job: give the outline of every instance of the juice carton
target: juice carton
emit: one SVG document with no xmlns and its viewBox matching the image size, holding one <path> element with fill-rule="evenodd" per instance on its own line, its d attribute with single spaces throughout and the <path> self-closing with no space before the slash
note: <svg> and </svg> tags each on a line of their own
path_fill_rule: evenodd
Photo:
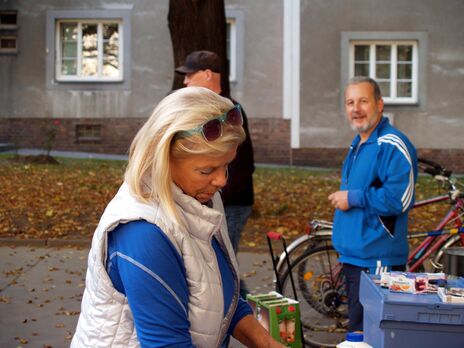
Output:
<svg viewBox="0 0 464 348">
<path fill-rule="evenodd" d="M 301 327 L 299 305 L 297 301 L 280 296 L 272 296 L 250 295 L 246 297 L 253 310 L 256 318 L 269 333 L 275 339 L 288 347 L 298 348 L 302 346 L 301 337 Z"/>
</svg>

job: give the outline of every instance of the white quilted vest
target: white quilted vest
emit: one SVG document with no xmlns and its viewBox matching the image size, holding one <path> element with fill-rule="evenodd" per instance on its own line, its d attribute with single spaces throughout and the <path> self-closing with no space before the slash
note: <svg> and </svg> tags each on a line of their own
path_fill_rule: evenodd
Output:
<svg viewBox="0 0 464 348">
<path fill-rule="evenodd" d="M 173 185 L 174 199 L 182 211 L 187 227 L 186 231 L 170 223 L 163 211 L 155 204 L 143 204 L 131 195 L 128 186 L 124 183 L 106 209 L 95 232 L 88 258 L 88 268 L 86 276 L 86 286 L 82 301 L 81 312 L 74 337 L 70 348 L 85 347 L 97 348 L 102 347 L 140 347 L 134 326 L 132 315 L 126 297 L 114 288 L 105 268 L 107 256 L 107 233 L 115 228 L 118 224 L 136 220 L 145 220 L 160 227 L 173 243 L 182 257 L 185 265 L 190 295 L 188 313 L 191 326 L 190 331 L 194 346 L 200 347 L 219 347 L 227 331 L 238 301 L 238 289 L 235 294 L 227 314 L 224 317 L 224 309 L 222 283 L 215 253 L 211 245 L 212 236 L 216 237 L 227 257 L 235 278 L 235 289 L 239 288 L 238 267 L 232 247 L 228 237 L 221 198 L 217 192 L 213 198 L 213 208 L 209 208 L 181 192 L 179 188 Z"/>
</svg>

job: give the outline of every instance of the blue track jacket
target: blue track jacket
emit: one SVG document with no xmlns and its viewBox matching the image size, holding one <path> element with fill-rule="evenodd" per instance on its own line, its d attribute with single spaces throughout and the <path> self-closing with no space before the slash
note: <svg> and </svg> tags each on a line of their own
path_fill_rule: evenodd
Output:
<svg viewBox="0 0 464 348">
<path fill-rule="evenodd" d="M 386 117 L 382 117 L 381 121 L 365 143 L 360 144 L 360 135 L 356 136 L 351 145 L 342 169 L 342 179 L 340 190 L 348 190 L 348 201 L 350 209 L 346 211 L 336 210 L 334 218 L 333 239 L 333 245 L 340 255 L 340 262 L 362 267 L 375 267 L 379 259 L 384 266 L 401 265 L 406 263 L 408 255 L 407 231 L 408 227 L 408 212 L 414 202 L 415 183 L 417 178 L 417 162 L 416 151 L 414 147 L 405 135 L 391 125 Z"/>
</svg>

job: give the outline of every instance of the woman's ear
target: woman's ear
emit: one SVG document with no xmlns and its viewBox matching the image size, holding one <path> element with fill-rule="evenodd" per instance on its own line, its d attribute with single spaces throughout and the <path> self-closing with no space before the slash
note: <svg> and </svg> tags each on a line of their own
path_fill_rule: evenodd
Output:
<svg viewBox="0 0 464 348">
<path fill-rule="evenodd" d="M 212 70 L 208 69 L 206 69 L 205 72 L 205 78 L 208 82 L 209 81 L 212 79 Z"/>
</svg>

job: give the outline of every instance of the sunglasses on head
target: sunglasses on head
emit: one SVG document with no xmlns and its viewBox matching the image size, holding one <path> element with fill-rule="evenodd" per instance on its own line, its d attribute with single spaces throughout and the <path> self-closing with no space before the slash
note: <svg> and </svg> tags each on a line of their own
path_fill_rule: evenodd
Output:
<svg viewBox="0 0 464 348">
<path fill-rule="evenodd" d="M 236 104 L 232 109 L 221 115 L 207 121 L 201 125 L 195 128 L 190 130 L 182 131 L 178 132 L 175 137 L 177 139 L 188 137 L 197 133 L 201 133 L 206 141 L 213 141 L 217 139 L 222 136 L 223 130 L 223 123 L 227 123 L 234 126 L 241 126 L 243 123 L 243 117 L 241 112 L 241 108 L 239 104 Z"/>
</svg>

